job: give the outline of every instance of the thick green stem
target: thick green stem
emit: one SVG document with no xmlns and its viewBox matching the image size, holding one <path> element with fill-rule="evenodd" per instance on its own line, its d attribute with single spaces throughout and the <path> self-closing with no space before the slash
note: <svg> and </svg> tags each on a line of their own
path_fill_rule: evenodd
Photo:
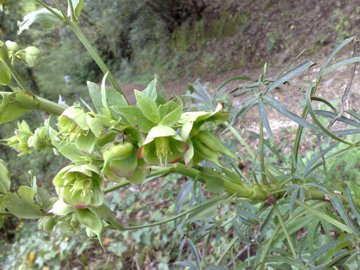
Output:
<svg viewBox="0 0 360 270">
<path fill-rule="evenodd" d="M 95 48 L 92 46 L 90 42 L 84 34 L 81 29 L 76 23 L 72 22 L 68 23 L 72 30 L 87 50 L 104 74 L 108 74 L 108 78 L 114 88 L 126 98 L 126 97 L 113 75 L 108 68 L 97 52 Z"/>
<path fill-rule="evenodd" d="M 123 181 L 125 182 L 121 182 L 113 185 L 109 187 L 105 188 L 104 193 L 106 193 L 104 194 L 109 193 L 116 190 L 130 185 L 131 183 L 127 181 Z"/>
<path fill-rule="evenodd" d="M 241 185 L 228 180 L 225 177 L 221 179 L 223 185 L 224 191 L 230 195 L 234 195 L 238 197 L 251 200 L 260 202 L 265 201 L 271 196 L 275 196 L 277 198 L 282 198 L 286 194 L 286 190 L 277 192 L 276 188 L 272 189 L 265 185 L 256 185 L 258 184 L 252 186 L 243 184 Z M 191 167 L 187 167 L 183 164 L 179 163 L 173 165 L 170 167 L 153 171 L 149 176 L 149 178 L 156 176 L 165 176 L 171 173 L 178 173 L 185 176 L 203 183 L 206 183 L 206 175 L 201 174 L 201 171 Z M 308 200 L 329 201 L 329 198 L 325 194 L 320 191 L 316 190 L 312 188 L 304 189 L 305 195 L 305 199 Z M 108 193 L 131 184 L 128 182 L 121 182 L 105 189 L 105 193 Z M 348 204 L 348 200 L 344 195 L 339 195 L 339 197 L 344 204 Z M 353 198 L 354 204 L 358 207 L 360 207 L 360 199 Z"/>
<path fill-rule="evenodd" d="M 45 99 L 40 97 L 35 96 L 31 94 L 24 92 L 25 93 L 19 92 L 15 93 L 9 92 L 0 92 L 0 96 L 7 96 L 5 95 L 11 96 L 15 95 L 15 99 L 14 102 L 18 104 L 20 106 L 24 108 L 27 108 L 31 110 L 39 109 L 46 112 L 57 115 L 61 115 L 63 111 L 68 107 Z"/>
</svg>

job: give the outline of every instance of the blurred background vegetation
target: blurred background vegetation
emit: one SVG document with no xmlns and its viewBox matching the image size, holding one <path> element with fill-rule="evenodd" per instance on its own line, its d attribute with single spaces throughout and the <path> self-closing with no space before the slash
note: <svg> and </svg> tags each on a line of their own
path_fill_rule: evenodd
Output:
<svg viewBox="0 0 360 270">
<path fill-rule="evenodd" d="M 281 67 L 305 49 L 302 55 L 320 57 L 338 41 L 358 33 L 356 29 L 360 22 L 360 7 L 354 1 L 322 0 L 285 1 L 269 0 L 220 1 L 200 0 L 87 0 L 81 19 L 81 25 L 86 34 L 96 47 L 125 90 L 148 83 L 156 73 L 169 93 L 185 91 L 186 83 L 200 77 L 210 81 L 219 74 L 235 70 L 246 71 L 260 68 L 267 62 L 276 67 Z M 159 228 L 150 234 L 143 230 L 127 234 L 116 233 L 107 235 L 108 252 L 104 254 L 96 242 L 86 240 L 84 235 L 57 236 L 56 232 L 51 237 L 37 231 L 33 223 L 24 224 L 12 219 L 6 219 L 4 228 L 0 232 L 2 250 L 0 256 L 0 269 L 15 269 L 21 266 L 25 269 L 107 269 L 102 265 L 108 262 L 108 269 L 142 269 L 146 264 L 152 269 L 167 269 L 178 250 L 180 238 L 169 225 L 161 232 Z M 0 11 L 0 31 L 2 40 L 14 40 L 22 46 L 35 45 L 41 49 L 40 64 L 34 69 L 18 67 L 30 90 L 38 95 L 57 101 L 60 95 L 68 104 L 77 98 L 87 96 L 86 81 L 100 82 L 103 74 L 68 28 L 59 28 L 46 32 L 38 28 L 17 37 L 17 22 L 27 13 L 38 8 L 30 1 L 9 0 Z M 17 157 L 15 153 L 0 145 L 0 157 L 8 162 L 14 183 L 26 183 L 29 179 L 29 169 L 43 186 L 50 186 L 53 177 L 65 162 L 50 152 L 41 152 L 29 157 Z M 161 189 L 163 197 L 159 204 L 169 206 L 168 210 L 161 211 L 154 205 L 145 211 L 160 216 L 172 211 L 180 179 L 173 178 L 155 188 Z M 139 216 L 140 201 L 152 200 L 151 193 L 130 193 L 124 197 L 112 198 L 114 205 L 122 200 L 122 210 L 127 209 L 124 219 Z M 43 115 L 32 113 L 24 117 L 33 129 L 43 121 Z M 0 139 L 13 135 L 15 124 L 7 124 L 0 128 Z M 339 164 L 334 164 L 334 173 L 340 174 Z M 181 88 L 169 83 L 174 81 L 180 82 Z M 220 236 L 216 245 L 226 242 Z M 186 247 L 191 251 L 191 243 Z M 153 266 L 150 261 L 157 261 Z"/>
</svg>

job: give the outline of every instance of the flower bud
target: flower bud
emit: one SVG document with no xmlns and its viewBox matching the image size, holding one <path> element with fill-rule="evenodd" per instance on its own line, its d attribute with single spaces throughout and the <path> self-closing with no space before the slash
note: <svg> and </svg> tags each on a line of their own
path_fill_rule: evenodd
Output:
<svg viewBox="0 0 360 270">
<path fill-rule="evenodd" d="M 151 164 L 158 164 L 175 163 L 181 160 L 184 154 L 187 150 L 188 146 L 182 138 L 177 134 L 175 130 L 167 126 L 157 126 L 152 128 L 148 134 L 144 143 L 140 148 L 138 152 L 138 157 L 144 159 L 146 163 Z"/>
<path fill-rule="evenodd" d="M 38 151 L 46 149 L 50 144 L 50 139 L 47 133 L 47 131 L 46 127 L 41 127 L 36 129 L 33 135 L 29 137 L 28 142 L 28 146 L 33 149 Z"/>
<path fill-rule="evenodd" d="M 8 40 L 5 42 L 6 48 L 7 46 L 8 51 L 14 51 L 14 52 L 18 50 L 18 44 L 15 42 Z"/>
<path fill-rule="evenodd" d="M 20 122 L 22 123 L 18 122 L 18 128 L 19 129 L 15 130 L 15 135 L 7 139 L 6 140 L 8 146 L 16 150 L 19 154 L 17 155 L 22 156 L 23 156 L 32 152 L 32 150 L 30 146 L 29 148 L 28 141 L 29 139 L 33 134 L 28 125 L 25 121 Z"/>
<path fill-rule="evenodd" d="M 105 147 L 106 150 L 103 152 L 104 164 L 103 173 L 107 179 L 112 180 L 119 180 L 124 177 L 127 178 L 133 176 L 137 167 L 137 159 L 136 150 L 134 146 L 129 142 L 118 144 L 116 145 L 110 144 Z"/>
<path fill-rule="evenodd" d="M 40 53 L 40 50 L 34 46 L 30 46 L 26 48 L 25 49 L 25 59 L 24 59 L 29 66 L 31 67 L 35 66 L 38 62 L 38 57 Z"/>
</svg>

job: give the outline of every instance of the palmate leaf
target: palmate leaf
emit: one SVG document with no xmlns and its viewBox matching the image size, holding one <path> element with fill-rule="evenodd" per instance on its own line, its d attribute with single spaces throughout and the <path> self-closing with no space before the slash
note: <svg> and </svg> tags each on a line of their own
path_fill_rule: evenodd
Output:
<svg viewBox="0 0 360 270">
<path fill-rule="evenodd" d="M 198 107 L 203 109 L 206 110 L 212 110 L 215 108 L 214 99 L 208 92 L 207 90 L 208 86 L 207 85 L 203 85 L 198 81 L 188 86 L 188 93 L 185 95 L 198 101 L 199 102 L 197 105 Z"/>
<path fill-rule="evenodd" d="M 92 102 L 97 112 L 98 113 L 100 114 L 101 113 L 104 106 L 102 102 L 102 98 L 100 86 L 95 83 L 88 81 L 87 80 L 87 85 Z"/>
<path fill-rule="evenodd" d="M 327 68 L 326 68 L 325 72 L 326 74 L 338 69 L 342 67 L 350 64 L 354 64 L 360 62 L 360 57 L 355 57 L 347 59 L 338 62 L 332 65 Z"/>
<path fill-rule="evenodd" d="M 237 119 L 238 120 L 241 117 L 248 111 L 253 107 L 258 104 L 259 98 L 249 97 L 248 99 L 247 97 L 239 109 L 235 112 L 233 117 L 232 117 L 230 125 L 233 125 Z"/>
</svg>

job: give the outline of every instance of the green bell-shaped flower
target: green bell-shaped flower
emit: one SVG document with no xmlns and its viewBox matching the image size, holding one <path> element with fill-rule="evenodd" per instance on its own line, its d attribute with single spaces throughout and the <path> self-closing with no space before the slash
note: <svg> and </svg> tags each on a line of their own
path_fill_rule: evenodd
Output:
<svg viewBox="0 0 360 270">
<path fill-rule="evenodd" d="M 147 164 L 156 164 L 160 163 L 162 165 L 169 163 L 175 163 L 180 161 L 183 157 L 188 148 L 187 144 L 176 132 L 176 131 L 168 126 L 158 125 L 151 129 L 148 134 L 144 142 L 141 146 L 138 151 L 138 157 L 144 159 Z"/>
<path fill-rule="evenodd" d="M 133 144 L 129 142 L 124 142 L 126 143 L 122 143 L 114 145 L 113 143 L 109 144 L 104 147 L 103 155 L 104 163 L 103 173 L 107 179 L 112 180 L 119 180 L 122 178 L 128 178 L 134 175 L 136 169 L 138 164 L 137 160 L 138 160 L 136 153 L 136 149 Z"/>
<path fill-rule="evenodd" d="M 73 106 L 68 108 L 59 116 L 58 121 L 58 126 L 60 134 L 71 141 L 75 140 L 86 131 L 90 130 L 88 123 L 87 124 L 86 114 L 82 108 L 77 106 Z"/>
<path fill-rule="evenodd" d="M 92 165 L 69 165 L 61 170 L 54 178 L 53 183 L 57 189 L 59 197 L 63 199 L 65 203 L 69 204 L 75 208 L 86 208 L 90 206 L 99 206 L 103 204 L 104 193 L 103 192 L 103 181 L 100 176 L 100 173 L 96 167 Z"/>
<path fill-rule="evenodd" d="M 22 156 L 23 156 L 32 152 L 34 150 L 29 147 L 28 142 L 29 139 L 33 134 L 30 128 L 26 122 L 22 121 L 23 122 L 18 122 L 18 128 L 19 129 L 15 130 L 15 135 L 5 140 L 8 146 L 16 150 L 19 154 L 17 155 Z"/>
</svg>

